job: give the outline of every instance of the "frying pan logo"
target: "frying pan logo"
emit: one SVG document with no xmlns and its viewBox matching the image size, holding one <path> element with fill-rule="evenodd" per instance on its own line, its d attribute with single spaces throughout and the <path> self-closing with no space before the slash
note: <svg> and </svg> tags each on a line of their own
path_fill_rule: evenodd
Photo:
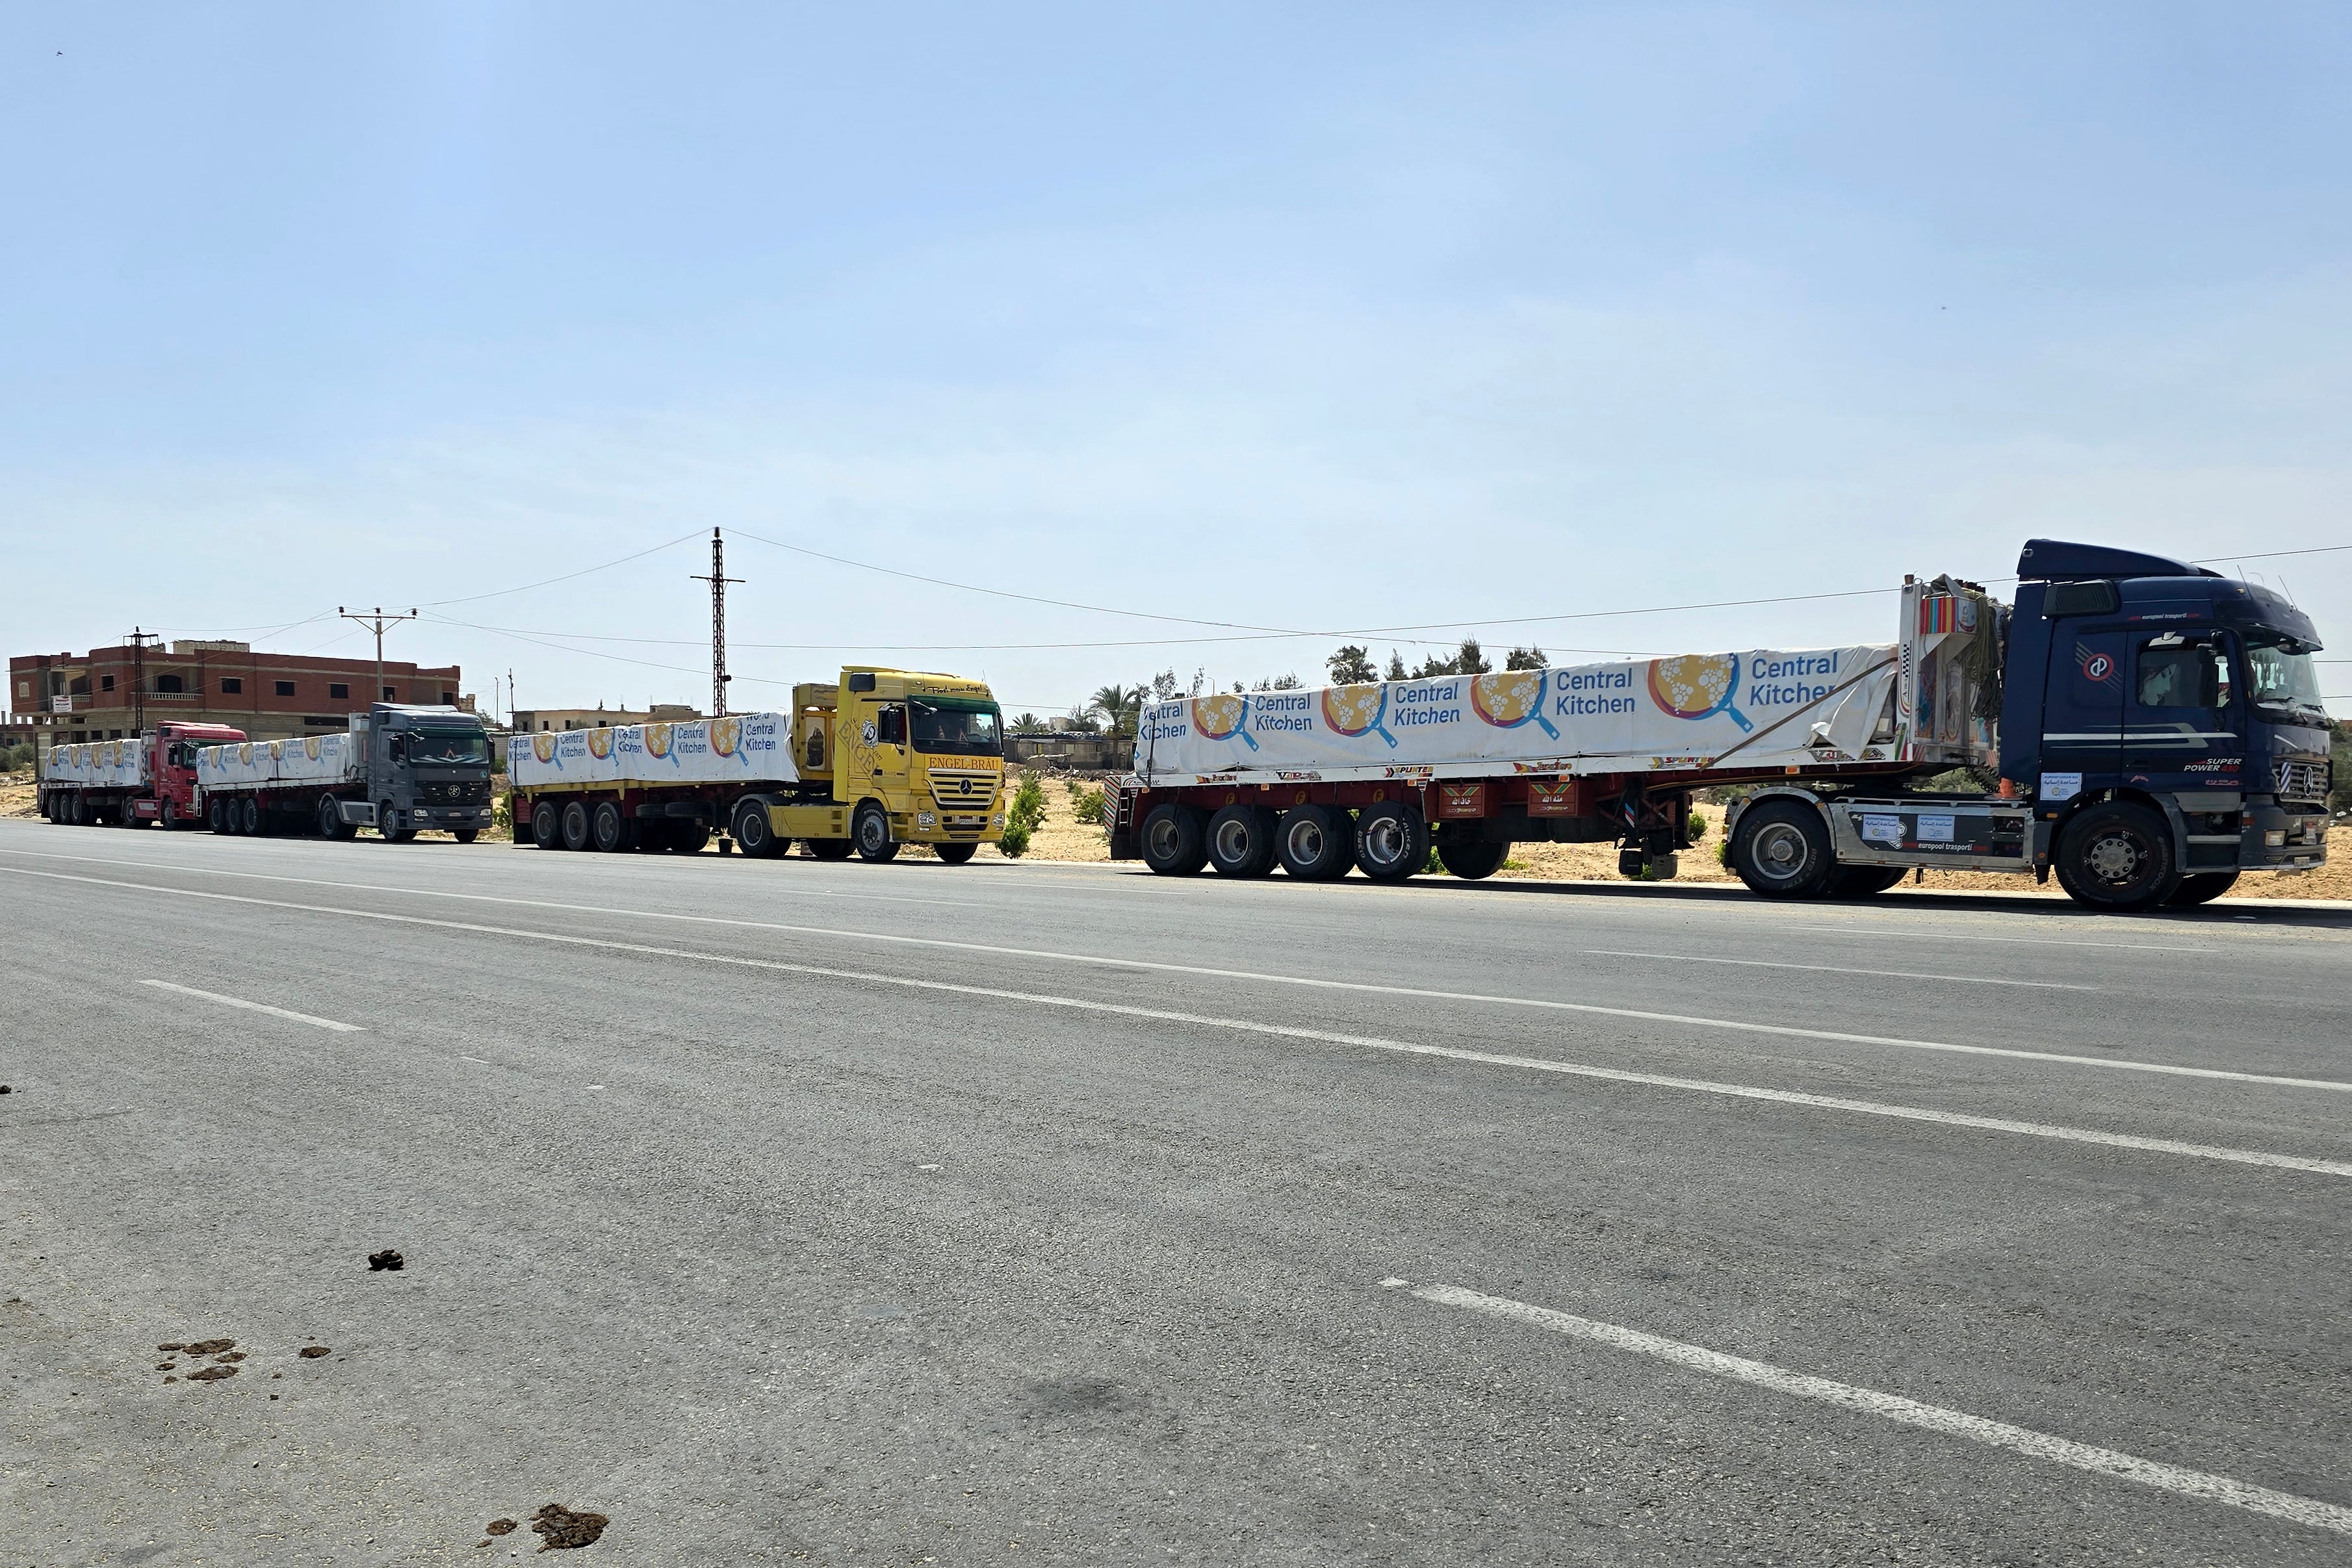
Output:
<svg viewBox="0 0 2352 1568">
<path fill-rule="evenodd" d="M 1258 744 L 1244 727 L 1249 704 L 1248 696 L 1239 694 L 1214 694 L 1192 700 L 1194 728 L 1202 737 L 1213 741 L 1239 737 L 1254 751 L 1260 749 Z"/>
<path fill-rule="evenodd" d="M 586 746 L 592 757 L 601 759 L 611 757 L 614 745 L 614 731 L 608 727 L 597 727 L 587 731 Z"/>
<path fill-rule="evenodd" d="M 237 758 L 240 764 L 251 764 L 253 748 L 251 742 L 239 745 Z"/>
<path fill-rule="evenodd" d="M 1494 727 L 1505 729 L 1520 727 L 1532 720 L 1552 738 L 1559 739 L 1559 732 L 1540 710 L 1548 679 L 1544 671 L 1521 671 L 1482 674 L 1472 682 L 1471 706 L 1481 719 Z"/>
<path fill-rule="evenodd" d="M 672 726 L 667 723 L 646 725 L 645 731 L 645 745 L 647 755 L 656 758 L 670 758 L 672 747 Z"/>
<path fill-rule="evenodd" d="M 284 751 L 284 745 L 283 740 L 270 742 L 269 747 L 269 757 L 272 761 L 283 760 Z"/>
<path fill-rule="evenodd" d="M 304 752 L 307 758 L 313 761 L 318 760 L 321 754 L 321 738 L 314 735 L 305 738 Z"/>
<path fill-rule="evenodd" d="M 739 718 L 723 717 L 711 720 L 709 732 L 710 745 L 714 754 L 720 757 L 730 757 L 736 755 L 739 748 L 741 731 L 741 722 Z"/>
<path fill-rule="evenodd" d="M 1727 715 L 1744 731 L 1753 731 L 1754 724 L 1733 706 L 1738 688 L 1740 662 L 1738 654 L 1689 655 L 1651 661 L 1647 678 L 1649 693 L 1656 706 L 1669 716 L 1690 720 L 1703 720 L 1719 713 Z"/>
<path fill-rule="evenodd" d="M 556 754 L 556 736 L 551 732 L 541 731 L 531 735 L 532 750 L 538 761 L 543 764 L 552 762 Z"/>
<path fill-rule="evenodd" d="M 2084 677 L 2091 682 L 2103 685 L 2111 683 L 2117 674 L 2116 662 L 2111 655 L 2078 643 L 2076 653 L 2078 666 Z"/>
<path fill-rule="evenodd" d="M 1321 712 L 1326 725 L 1338 734 L 1356 738 L 1369 733 L 1378 735 L 1392 748 L 1399 743 L 1383 725 L 1389 692 L 1386 685 L 1357 685 L 1326 688 L 1321 695 Z"/>
</svg>

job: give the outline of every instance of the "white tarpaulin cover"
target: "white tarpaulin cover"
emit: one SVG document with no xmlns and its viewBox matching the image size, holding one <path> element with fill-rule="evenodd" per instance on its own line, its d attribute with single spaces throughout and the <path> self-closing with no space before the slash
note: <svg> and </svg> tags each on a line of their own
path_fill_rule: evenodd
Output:
<svg viewBox="0 0 2352 1568">
<path fill-rule="evenodd" d="M 110 741 L 80 743 L 53 748 L 47 755 L 43 776 L 52 784 L 68 784 L 85 788 L 137 789 L 148 783 L 147 764 L 150 747 L 138 739 L 118 739 Z"/>
<path fill-rule="evenodd" d="M 208 789 L 248 788 L 279 784 L 340 784 L 360 779 L 364 774 L 364 730 L 272 740 L 236 742 L 200 747 L 197 754 L 197 783 Z"/>
<path fill-rule="evenodd" d="M 1291 691 L 1209 695 L 1150 706 L 1144 713 L 1135 765 L 1146 782 L 1166 785 L 1260 776 L 1290 779 L 1478 776 L 1503 770 L 1553 775 L 1773 767 L 1892 759 L 1900 747 L 1895 736 L 1874 737 L 1896 676 L 1896 649 L 1890 644 L 1794 652 L 1765 650 Z"/>
<path fill-rule="evenodd" d="M 530 789 L 557 784 L 614 783 L 654 785 L 689 783 L 792 783 L 799 779 L 790 749 L 791 717 L 782 714 L 759 712 L 684 723 L 659 723 L 516 735 L 509 746 L 509 775 L 516 788 Z"/>
</svg>

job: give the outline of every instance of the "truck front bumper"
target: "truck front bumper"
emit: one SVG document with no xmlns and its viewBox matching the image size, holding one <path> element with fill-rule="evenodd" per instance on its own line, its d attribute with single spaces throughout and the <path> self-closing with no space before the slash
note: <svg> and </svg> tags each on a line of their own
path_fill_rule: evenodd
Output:
<svg viewBox="0 0 2352 1568">
<path fill-rule="evenodd" d="M 393 821 L 388 825 L 394 829 L 421 831 L 469 829 L 487 830 L 492 826 L 493 808 L 483 807 L 417 808 L 392 812 Z"/>
<path fill-rule="evenodd" d="M 2251 802 L 2242 810 L 2239 864 L 2244 870 L 2307 871 L 2325 864 L 2329 819 L 2324 808 L 2290 804 Z"/>
</svg>

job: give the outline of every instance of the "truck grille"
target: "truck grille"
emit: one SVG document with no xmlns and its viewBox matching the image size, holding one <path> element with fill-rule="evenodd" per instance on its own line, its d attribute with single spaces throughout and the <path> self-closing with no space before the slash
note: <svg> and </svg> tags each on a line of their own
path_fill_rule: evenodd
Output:
<svg viewBox="0 0 2352 1568">
<path fill-rule="evenodd" d="M 986 810 L 994 801 L 1000 775 L 992 771 L 940 768 L 929 769 L 929 783 L 932 799 L 942 810 Z"/>
<path fill-rule="evenodd" d="M 2321 801 L 2327 798 L 2330 781 L 2330 764 L 2283 760 L 2276 765 L 2274 782 L 2276 794 L 2283 800 Z"/>
<path fill-rule="evenodd" d="M 417 796 L 420 800 L 453 804 L 485 804 L 489 800 L 489 787 L 487 780 L 468 781 L 457 781 L 424 783 L 417 788 Z"/>
</svg>

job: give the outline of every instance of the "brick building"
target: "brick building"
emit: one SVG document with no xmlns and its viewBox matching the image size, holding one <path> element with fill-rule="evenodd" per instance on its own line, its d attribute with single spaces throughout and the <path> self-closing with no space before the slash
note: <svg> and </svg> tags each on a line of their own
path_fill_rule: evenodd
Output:
<svg viewBox="0 0 2352 1568">
<path fill-rule="evenodd" d="M 121 737 L 136 732 L 142 709 L 146 727 L 166 719 L 236 727 L 256 738 L 278 738 L 346 729 L 349 716 L 376 700 L 472 706 L 472 698 L 461 694 L 458 666 L 421 667 L 410 662 L 385 660 L 381 697 L 375 695 L 376 661 L 257 653 L 241 641 L 178 641 L 166 648 L 96 648 L 84 656 L 67 653 L 16 656 L 9 659 L 7 739 L 35 738 L 43 746 Z"/>
</svg>

